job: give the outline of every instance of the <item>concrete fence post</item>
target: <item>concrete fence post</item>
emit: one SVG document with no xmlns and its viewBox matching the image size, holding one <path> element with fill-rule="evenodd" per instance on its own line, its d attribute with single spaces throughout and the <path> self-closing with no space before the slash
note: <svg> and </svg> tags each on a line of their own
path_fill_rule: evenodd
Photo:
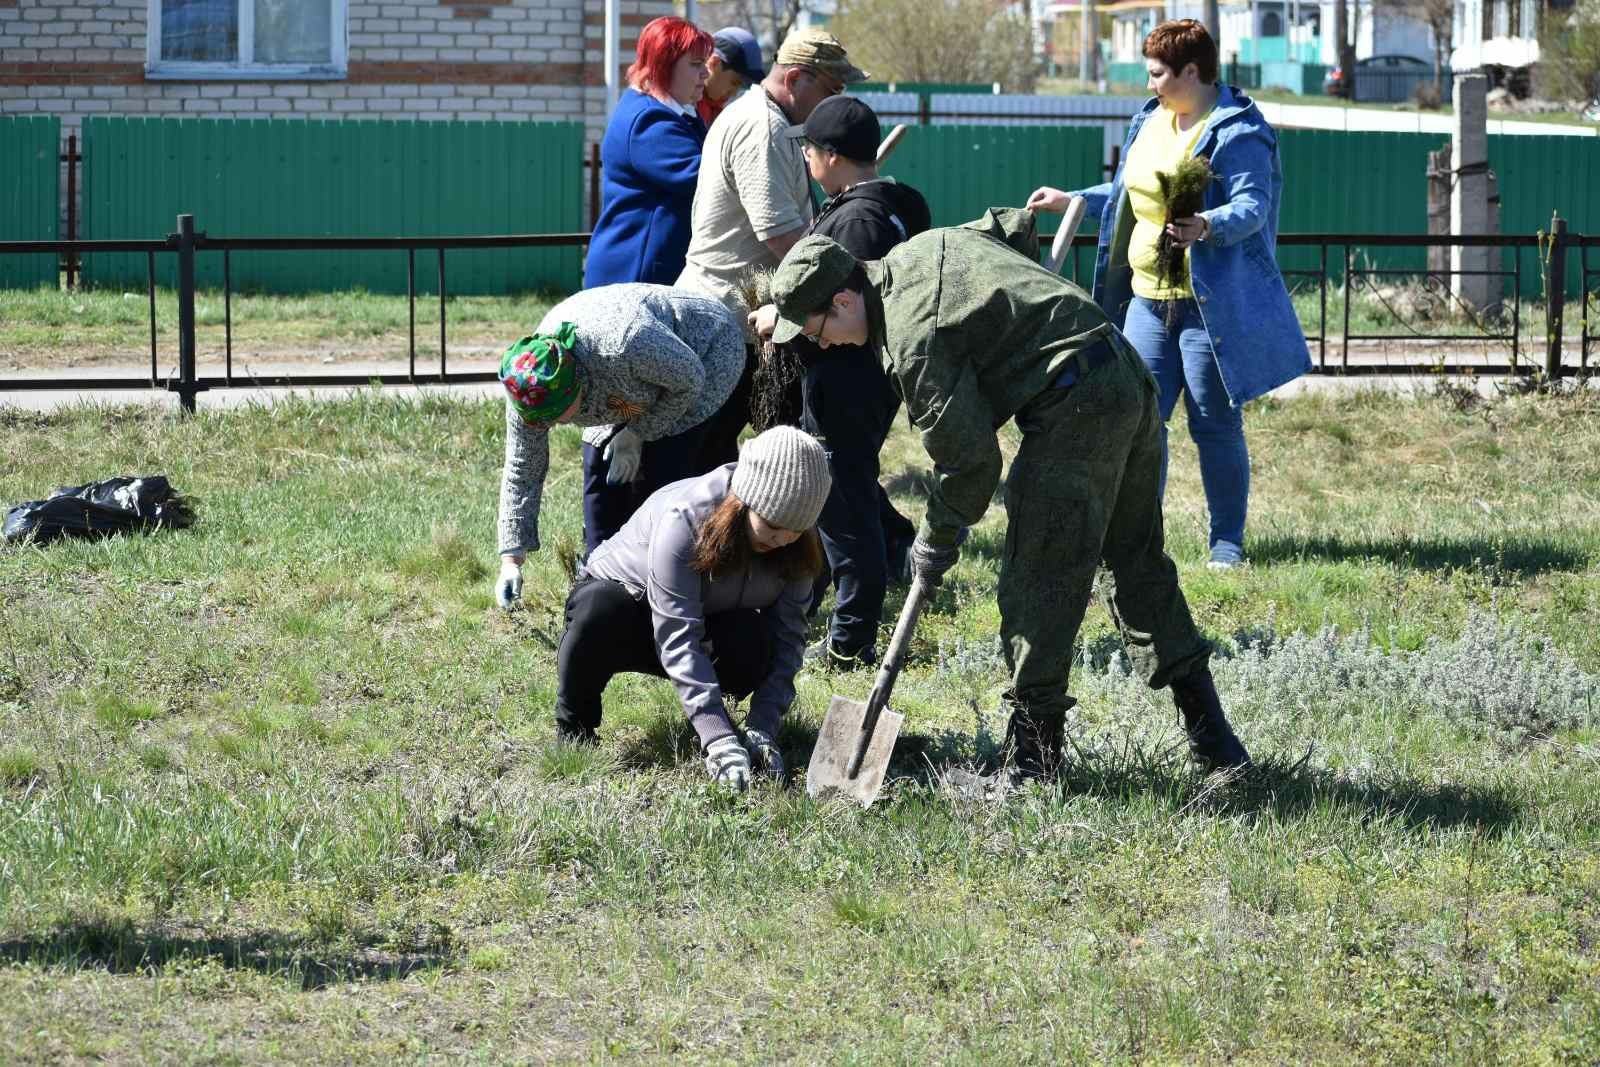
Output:
<svg viewBox="0 0 1600 1067">
<path fill-rule="evenodd" d="M 1455 109 L 1451 146 L 1451 161 L 1455 176 L 1450 209 L 1451 233 L 1456 236 L 1483 235 L 1489 231 L 1487 132 L 1487 78 L 1481 74 L 1461 74 L 1454 78 Z M 1451 252 L 1452 290 L 1457 300 L 1479 312 L 1491 305 L 1491 286 L 1495 279 L 1487 275 L 1491 259 L 1490 248 L 1453 246 Z"/>
</svg>

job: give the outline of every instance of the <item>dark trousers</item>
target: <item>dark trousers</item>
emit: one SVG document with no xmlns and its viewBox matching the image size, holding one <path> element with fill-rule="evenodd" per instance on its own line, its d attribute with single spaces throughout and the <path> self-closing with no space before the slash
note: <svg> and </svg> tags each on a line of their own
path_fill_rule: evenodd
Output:
<svg viewBox="0 0 1600 1067">
<path fill-rule="evenodd" d="M 566 601 L 565 627 L 558 649 L 558 679 L 555 715 L 559 729 L 566 734 L 592 734 L 601 723 L 603 693 L 612 677 L 620 673 L 639 673 L 666 678 L 657 650 L 650 607 L 618 582 L 585 577 L 573 586 Z M 752 694 L 770 672 L 771 648 L 765 625 L 756 609 L 736 609 L 707 616 L 705 621 L 706 643 L 724 695 L 741 699 Z"/>
<path fill-rule="evenodd" d="M 705 472 L 739 459 L 739 437 L 751 421 L 752 398 L 758 355 L 754 347 L 746 345 L 746 364 L 740 379 L 729 399 L 706 423 L 699 456 L 700 471 Z M 802 409 L 801 383 L 797 383 L 785 396 L 777 416 L 777 424 L 800 425 Z"/>
<path fill-rule="evenodd" d="M 733 392 L 725 403 L 703 425 L 703 433 L 697 459 L 702 471 L 708 471 L 738 459 L 738 439 L 744 428 L 749 423 L 752 383 L 756 357 L 754 349 L 746 345 L 746 361 L 744 370 Z"/>
<path fill-rule="evenodd" d="M 854 655 L 874 646 L 889 581 L 889 544 L 910 542 L 916 527 L 895 509 L 879 481 L 879 455 L 900 403 L 881 368 L 855 352 L 812 360 L 804 380 L 804 429 L 823 439 L 834 483 L 817 523 L 830 570 L 819 579 L 815 596 L 819 602 L 831 580 L 838 592 L 828 634 L 832 647 L 842 655 Z"/>
<path fill-rule="evenodd" d="M 603 450 L 585 443 L 583 447 L 583 498 L 585 558 L 601 543 L 618 532 L 648 496 L 667 484 L 704 473 L 711 468 L 699 466 L 706 423 L 679 434 L 646 443 L 642 447 L 640 475 L 632 482 L 613 485 L 606 482 L 609 464 L 603 457 Z"/>
</svg>

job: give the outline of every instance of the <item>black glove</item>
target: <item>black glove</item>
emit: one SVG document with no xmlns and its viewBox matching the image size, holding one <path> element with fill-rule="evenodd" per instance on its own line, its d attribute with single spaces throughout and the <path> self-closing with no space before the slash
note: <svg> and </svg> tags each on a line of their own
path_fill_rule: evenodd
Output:
<svg viewBox="0 0 1600 1067">
<path fill-rule="evenodd" d="M 959 543 L 947 546 L 935 546 L 928 544 L 919 535 L 911 547 L 910 556 L 912 567 L 918 581 L 928 588 L 934 588 L 941 584 L 944 574 L 954 566 L 959 559 L 960 554 Z"/>
</svg>

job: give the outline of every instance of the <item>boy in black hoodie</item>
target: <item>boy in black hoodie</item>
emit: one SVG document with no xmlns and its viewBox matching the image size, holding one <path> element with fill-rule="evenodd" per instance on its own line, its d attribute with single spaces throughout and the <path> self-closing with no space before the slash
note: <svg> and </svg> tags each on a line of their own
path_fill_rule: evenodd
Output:
<svg viewBox="0 0 1600 1067">
<path fill-rule="evenodd" d="M 831 345 L 825 352 L 803 337 L 792 342 L 805 367 L 803 428 L 824 440 L 834 482 L 818 524 L 838 598 L 826 638 L 807 652 L 810 660 L 845 669 L 876 662 L 875 640 L 891 570 L 901 571 L 901 561 L 915 534 L 915 527 L 895 509 L 879 482 L 879 454 L 900 403 L 879 361 L 869 348 Z M 878 260 L 900 242 L 927 229 L 932 224 L 928 206 L 917 190 L 877 174 L 876 153 L 882 131 L 875 113 L 859 99 L 839 95 L 819 103 L 804 125 L 805 153 L 810 174 L 829 196 L 808 232 L 833 239 L 860 260 Z M 828 574 L 818 584 L 817 599 L 827 590 Z"/>
</svg>

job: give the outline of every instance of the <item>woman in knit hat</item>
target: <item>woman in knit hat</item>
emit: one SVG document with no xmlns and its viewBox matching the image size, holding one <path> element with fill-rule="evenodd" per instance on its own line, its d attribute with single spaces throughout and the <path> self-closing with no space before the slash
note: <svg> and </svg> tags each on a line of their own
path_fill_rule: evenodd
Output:
<svg viewBox="0 0 1600 1067">
<path fill-rule="evenodd" d="M 719 783 L 742 791 L 755 769 L 781 779 L 785 767 L 775 739 L 779 723 L 795 697 L 794 678 L 801 664 L 811 588 L 824 563 L 815 523 L 832 486 L 827 460 L 820 442 L 794 427 L 776 427 L 745 443 L 738 461 L 656 491 L 617 534 L 591 554 L 569 595 L 558 656 L 557 734 L 568 741 L 594 742 L 601 717 L 603 690 L 617 672 L 645 673 L 670 679 L 698 736 L 709 774 Z M 726 697 L 752 698 L 742 739 L 727 712 Z"/>
<path fill-rule="evenodd" d="M 630 483 L 639 479 L 655 487 L 695 473 L 693 447 L 659 449 L 645 456 L 642 443 L 682 435 L 706 421 L 729 398 L 742 372 L 745 358 L 742 326 L 720 302 L 660 285 L 628 284 L 585 290 L 552 307 L 535 332 L 512 345 L 503 358 L 499 376 L 507 392 L 505 455 L 497 524 L 502 565 L 496 584 L 496 601 L 508 610 L 521 593 L 521 568 L 527 553 L 539 548 L 538 517 L 549 460 L 548 432 L 554 424 L 568 422 L 585 427 L 585 449 L 605 454 L 613 481 Z"/>
</svg>

